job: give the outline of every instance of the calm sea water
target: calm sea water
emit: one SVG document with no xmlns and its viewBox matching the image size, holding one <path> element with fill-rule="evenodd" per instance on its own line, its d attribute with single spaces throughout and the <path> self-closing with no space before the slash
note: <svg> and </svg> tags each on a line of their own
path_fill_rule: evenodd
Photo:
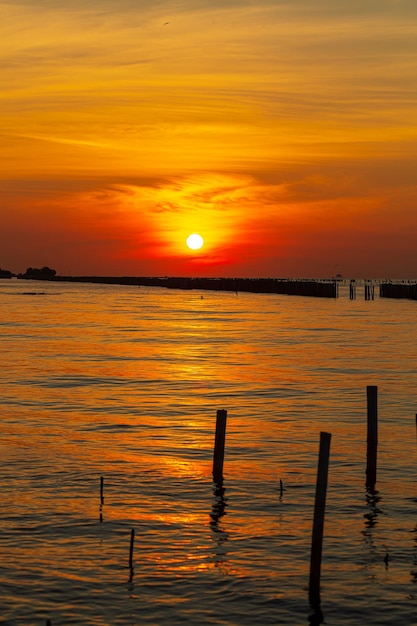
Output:
<svg viewBox="0 0 417 626">
<path fill-rule="evenodd" d="M 416 302 L 404 301 L 349 299 L 343 291 L 338 301 L 299 297 L 2 280 L 0 284 L 0 408 L 0 623 L 12 626 L 31 625 L 111 625 L 164 624 L 260 626 L 279 624 L 294 626 L 315 623 L 308 599 L 309 562 L 320 430 L 332 433 L 321 581 L 321 608 L 325 625 L 417 625 L 417 500 L 416 473 L 417 351 Z M 366 495 L 366 385 L 379 386 L 379 434 L 377 494 Z M 223 492 L 215 489 L 211 476 L 216 410 L 228 410 Z M 135 529 L 132 570 L 129 565 L 130 530 Z M 104 478 L 104 501 L 100 502 L 100 476 Z"/>
</svg>

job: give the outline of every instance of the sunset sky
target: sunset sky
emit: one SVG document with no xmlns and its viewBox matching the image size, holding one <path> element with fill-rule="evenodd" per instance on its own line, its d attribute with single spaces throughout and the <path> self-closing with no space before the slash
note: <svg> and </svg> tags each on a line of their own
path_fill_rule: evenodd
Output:
<svg viewBox="0 0 417 626">
<path fill-rule="evenodd" d="M 48 264 L 60 274 L 313 277 L 417 277 L 417 0 L 184 0 L 180 1 L 136 0 L 0 0 L 0 217 L 0 267 L 18 272 Z M 200 250 L 188 250 L 185 241 L 189 233 L 199 233 L 206 242 Z"/>
</svg>

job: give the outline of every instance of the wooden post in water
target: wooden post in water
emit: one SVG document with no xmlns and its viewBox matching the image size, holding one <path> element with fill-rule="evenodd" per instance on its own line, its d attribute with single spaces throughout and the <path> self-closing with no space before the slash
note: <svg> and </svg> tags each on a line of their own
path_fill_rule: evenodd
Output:
<svg viewBox="0 0 417 626">
<path fill-rule="evenodd" d="M 130 547 L 129 556 L 129 564 L 130 570 L 133 570 L 133 553 L 134 545 L 135 531 L 133 528 L 131 531 Z"/>
<path fill-rule="evenodd" d="M 102 475 L 100 478 L 100 503 L 103 504 L 104 502 L 103 492 L 104 490 L 104 480 Z"/>
<path fill-rule="evenodd" d="M 315 504 L 312 535 L 309 588 L 309 594 L 310 604 L 315 608 L 319 607 L 320 603 L 320 581 L 322 549 L 326 498 L 331 434 L 325 432 L 321 432 L 317 475 Z"/>
<path fill-rule="evenodd" d="M 223 479 L 223 467 L 224 461 L 225 439 L 226 434 L 227 410 L 218 410 L 217 413 L 216 424 L 215 439 L 213 461 L 213 477 L 215 482 L 221 482 Z"/>
<path fill-rule="evenodd" d="M 367 456 L 366 479 L 366 486 L 369 491 L 374 491 L 376 482 L 377 462 L 378 430 L 378 423 L 377 400 L 378 389 L 377 386 L 367 386 Z"/>
</svg>

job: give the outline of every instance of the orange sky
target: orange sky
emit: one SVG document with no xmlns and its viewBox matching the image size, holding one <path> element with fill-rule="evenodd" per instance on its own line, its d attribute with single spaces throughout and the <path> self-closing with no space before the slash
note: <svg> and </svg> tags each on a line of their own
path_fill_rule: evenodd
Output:
<svg viewBox="0 0 417 626">
<path fill-rule="evenodd" d="M 0 93 L 0 267 L 18 272 L 48 264 L 60 274 L 317 277 L 327 277 L 339 272 L 345 276 L 417 278 L 417 80 L 417 0 L 260 0 L 255 3 L 238 0 L 185 0 L 181 3 L 150 0 L 74 0 L 66 4 L 53 0 L 0 0 L 0 77 L 2 87 Z M 188 250 L 184 240 L 192 231 L 202 234 L 206 245 L 198 252 Z"/>
</svg>

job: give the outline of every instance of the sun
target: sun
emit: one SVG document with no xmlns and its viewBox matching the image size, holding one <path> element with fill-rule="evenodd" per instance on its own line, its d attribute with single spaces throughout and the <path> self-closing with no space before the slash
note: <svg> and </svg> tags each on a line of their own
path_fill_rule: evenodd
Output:
<svg viewBox="0 0 417 626">
<path fill-rule="evenodd" d="M 192 250 L 197 250 L 201 248 L 204 244 L 204 239 L 199 234 L 195 233 L 191 234 L 187 237 L 186 242 L 187 246 Z"/>
</svg>

